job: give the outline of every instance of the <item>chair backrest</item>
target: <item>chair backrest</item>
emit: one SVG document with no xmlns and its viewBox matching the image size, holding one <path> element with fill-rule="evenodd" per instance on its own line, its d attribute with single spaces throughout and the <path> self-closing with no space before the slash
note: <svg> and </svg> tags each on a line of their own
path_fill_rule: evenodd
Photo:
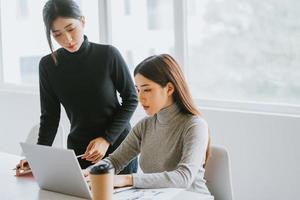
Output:
<svg viewBox="0 0 300 200">
<path fill-rule="evenodd" d="M 214 146 L 214 144 L 211 148 L 211 155 L 207 162 L 205 169 L 206 169 L 205 174 L 205 178 L 207 181 L 207 186 L 209 190 L 214 197 L 215 200 L 233 200 L 233 190 L 232 188 L 231 177 L 230 160 L 228 151 L 223 147 L 219 146 Z"/>
<path fill-rule="evenodd" d="M 64 148 L 64 134 L 63 127 L 60 125 L 59 124 L 57 131 L 57 133 L 52 145 L 53 146 L 61 148 Z M 35 125 L 34 125 L 29 132 L 25 141 L 26 143 L 35 144 L 37 143 L 38 137 L 39 128 L 39 124 Z M 21 153 L 22 157 L 24 155 L 23 152 Z"/>
</svg>

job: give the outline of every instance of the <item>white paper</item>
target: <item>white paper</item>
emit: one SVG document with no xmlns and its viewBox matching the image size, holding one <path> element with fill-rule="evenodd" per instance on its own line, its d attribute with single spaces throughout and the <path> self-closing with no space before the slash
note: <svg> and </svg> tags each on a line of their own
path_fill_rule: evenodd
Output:
<svg viewBox="0 0 300 200">
<path fill-rule="evenodd" d="M 175 188 L 152 189 L 140 189 L 132 188 L 132 189 L 119 192 L 115 193 L 113 197 L 114 200 L 168 200 L 173 198 L 178 195 L 179 192 L 183 191 L 183 189 Z"/>
</svg>

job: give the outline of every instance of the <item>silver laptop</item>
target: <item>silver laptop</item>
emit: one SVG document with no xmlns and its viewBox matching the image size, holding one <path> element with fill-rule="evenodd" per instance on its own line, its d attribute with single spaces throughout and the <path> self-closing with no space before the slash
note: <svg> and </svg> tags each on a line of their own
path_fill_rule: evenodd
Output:
<svg viewBox="0 0 300 200">
<path fill-rule="evenodd" d="M 93 199 L 88 185 L 85 180 L 79 164 L 73 150 L 62 149 L 58 148 L 40 145 L 24 143 L 20 143 L 25 156 L 28 161 L 31 168 L 34 176 L 40 188 L 46 190 L 47 190 L 89 199 Z"/>
</svg>

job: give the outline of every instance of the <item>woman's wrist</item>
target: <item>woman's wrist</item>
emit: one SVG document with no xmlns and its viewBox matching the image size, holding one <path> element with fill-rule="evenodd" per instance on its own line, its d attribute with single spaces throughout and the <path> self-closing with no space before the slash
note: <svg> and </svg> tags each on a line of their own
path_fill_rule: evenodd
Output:
<svg viewBox="0 0 300 200">
<path fill-rule="evenodd" d="M 127 185 L 125 186 L 132 186 L 133 184 L 133 176 L 130 174 L 125 176 L 128 176 L 126 178 L 127 180 L 126 181 Z"/>
<path fill-rule="evenodd" d="M 121 187 L 132 186 L 133 184 L 133 176 L 130 174 L 126 175 L 115 175 L 114 178 L 114 187 Z"/>
</svg>

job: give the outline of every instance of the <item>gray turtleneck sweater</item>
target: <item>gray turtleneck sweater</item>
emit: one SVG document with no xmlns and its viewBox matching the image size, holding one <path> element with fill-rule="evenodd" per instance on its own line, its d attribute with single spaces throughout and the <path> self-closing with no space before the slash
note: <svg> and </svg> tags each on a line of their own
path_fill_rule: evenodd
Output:
<svg viewBox="0 0 300 200">
<path fill-rule="evenodd" d="M 200 117 L 181 113 L 177 104 L 172 105 L 163 109 L 152 117 L 148 117 L 138 122 L 123 142 L 114 153 L 104 160 L 110 162 L 114 167 L 117 174 L 120 171 L 135 157 L 140 154 L 139 162 L 143 173 L 133 174 L 133 186 L 140 188 L 164 188 L 168 187 L 179 188 L 185 188 L 192 191 L 206 194 L 210 194 L 206 186 L 204 178 L 204 170 L 203 165 L 205 161 L 206 150 L 208 142 L 208 126 L 204 119 Z"/>
</svg>

